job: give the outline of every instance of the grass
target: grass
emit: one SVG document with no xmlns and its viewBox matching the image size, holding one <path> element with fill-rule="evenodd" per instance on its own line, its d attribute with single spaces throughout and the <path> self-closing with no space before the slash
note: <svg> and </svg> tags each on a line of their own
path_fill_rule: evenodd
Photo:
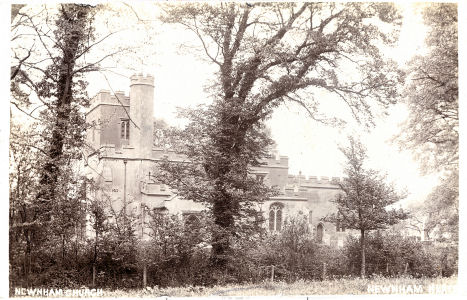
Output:
<svg viewBox="0 0 467 300">
<path fill-rule="evenodd" d="M 330 279 L 322 281 L 297 281 L 293 283 L 277 282 L 264 282 L 257 284 L 236 284 L 220 286 L 206 287 L 197 287 L 189 286 L 183 287 L 153 288 L 149 287 L 145 289 L 133 290 L 126 290 L 104 291 L 104 297 L 159 297 L 163 296 L 174 297 L 195 297 L 218 296 L 261 296 L 284 295 L 318 295 L 355 294 L 368 294 L 368 286 L 374 286 L 387 287 L 391 286 L 402 287 L 417 285 L 423 287 L 423 294 L 428 294 L 430 285 L 441 286 L 443 285 L 452 287 L 457 285 L 457 276 L 446 278 L 417 278 L 404 277 L 392 278 L 376 277 L 363 279 L 357 278 L 352 278 Z M 445 293 L 450 291 L 442 291 Z"/>
</svg>

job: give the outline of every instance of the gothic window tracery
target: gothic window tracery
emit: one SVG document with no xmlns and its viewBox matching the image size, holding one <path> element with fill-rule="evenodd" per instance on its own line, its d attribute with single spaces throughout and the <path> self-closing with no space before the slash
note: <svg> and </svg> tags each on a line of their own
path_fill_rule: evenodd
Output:
<svg viewBox="0 0 467 300">
<path fill-rule="evenodd" d="M 269 213 L 269 230 L 272 231 L 280 231 L 282 226 L 283 209 L 283 205 L 279 203 L 274 203 L 270 206 Z"/>
<path fill-rule="evenodd" d="M 121 139 L 129 140 L 129 134 L 130 136 L 129 127 L 129 120 L 122 120 L 121 125 Z"/>
</svg>

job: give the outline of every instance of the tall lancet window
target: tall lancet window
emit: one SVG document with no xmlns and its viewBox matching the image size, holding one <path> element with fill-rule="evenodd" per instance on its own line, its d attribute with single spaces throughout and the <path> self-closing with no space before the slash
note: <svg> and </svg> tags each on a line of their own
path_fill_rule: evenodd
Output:
<svg viewBox="0 0 467 300">
<path fill-rule="evenodd" d="M 270 206 L 269 213 L 269 230 L 272 231 L 279 231 L 281 230 L 282 222 L 282 215 L 283 205 L 279 203 L 274 203 Z"/>
<path fill-rule="evenodd" d="M 122 120 L 121 123 L 121 139 L 129 140 L 130 131 L 129 130 L 129 120 Z"/>
</svg>

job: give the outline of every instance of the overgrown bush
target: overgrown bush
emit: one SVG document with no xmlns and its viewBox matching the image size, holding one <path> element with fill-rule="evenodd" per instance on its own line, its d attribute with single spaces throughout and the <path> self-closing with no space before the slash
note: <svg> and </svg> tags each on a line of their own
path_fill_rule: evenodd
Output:
<svg viewBox="0 0 467 300">
<path fill-rule="evenodd" d="M 313 280 L 320 279 L 327 275 L 341 276 L 346 274 L 346 270 L 340 267 L 346 264 L 346 259 L 341 250 L 323 244 L 317 243 L 314 239 L 307 222 L 306 218 L 296 217 L 298 218 L 288 218 L 284 223 L 283 228 L 280 233 L 267 234 L 263 239 L 258 242 L 256 246 L 248 255 L 255 263 L 259 269 L 263 271 L 258 278 L 265 279 L 271 277 L 272 267 L 274 265 L 274 277 L 278 280 L 294 281 L 300 279 L 308 279 Z"/>
<path fill-rule="evenodd" d="M 405 237 L 394 231 L 388 231 L 384 232 L 378 231 L 368 235 L 365 244 L 366 266 L 367 274 L 379 274 L 387 276 L 399 276 L 405 274 L 417 277 L 427 276 L 431 277 L 440 275 L 449 276 L 457 272 L 457 248 L 431 245 L 420 241 L 412 237 Z M 359 238 L 349 236 L 345 249 L 346 255 L 348 259 L 348 268 L 351 274 L 358 275 L 361 263 L 360 242 Z"/>
<path fill-rule="evenodd" d="M 95 286 L 106 288 L 141 288 L 143 283 L 143 269 L 146 268 L 148 286 L 170 287 L 191 286 L 205 286 L 247 283 L 257 283 L 270 280 L 274 268 L 274 281 L 294 282 L 301 280 L 319 280 L 350 275 L 358 276 L 361 261 L 359 239 L 350 236 L 344 248 L 335 248 L 315 241 L 305 218 L 288 218 L 284 223 L 280 232 L 270 233 L 265 231 L 254 234 L 238 235 L 232 242 L 231 258 L 230 263 L 225 270 L 218 270 L 211 266 L 210 226 L 212 226 L 210 219 L 201 215 L 191 219 L 175 215 L 152 214 L 147 238 L 140 241 L 132 230 L 123 235 L 116 230 L 107 228 L 95 244 L 94 238 L 66 245 L 64 260 L 60 259 L 60 254 L 63 249 L 53 244 L 45 244 L 38 255 L 34 255 L 32 274 L 27 280 L 21 276 L 21 269 L 10 261 L 12 273 L 10 279 L 11 286 L 41 286 L 65 288 L 92 286 L 93 263 L 96 268 Z M 457 273 L 457 247 L 453 246 L 423 243 L 412 238 L 403 237 L 396 232 L 376 232 L 367 235 L 366 250 L 367 274 L 376 274 L 386 276 L 412 275 L 414 277 L 448 276 Z M 19 261 L 24 253 L 10 252 L 11 257 Z"/>
<path fill-rule="evenodd" d="M 144 258 L 148 267 L 148 284 L 152 286 L 156 285 L 161 286 L 202 285 L 209 283 L 209 259 L 210 247 L 207 242 L 209 239 L 209 219 L 201 215 L 193 216 L 165 215 L 167 214 L 153 213 L 149 222 L 150 232 L 150 238 L 142 248 L 141 252 L 146 254 Z"/>
</svg>

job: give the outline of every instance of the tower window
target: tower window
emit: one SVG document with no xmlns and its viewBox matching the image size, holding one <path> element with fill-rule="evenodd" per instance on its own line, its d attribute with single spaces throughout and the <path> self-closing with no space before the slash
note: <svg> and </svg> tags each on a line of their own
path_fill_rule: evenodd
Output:
<svg viewBox="0 0 467 300">
<path fill-rule="evenodd" d="M 122 120 L 121 125 L 121 139 L 129 140 L 130 131 L 129 130 L 129 120 Z"/>
<path fill-rule="evenodd" d="M 282 213 L 283 205 L 279 203 L 275 203 L 270 206 L 269 215 L 269 230 L 272 231 L 279 231 L 281 230 L 282 220 Z"/>
</svg>

